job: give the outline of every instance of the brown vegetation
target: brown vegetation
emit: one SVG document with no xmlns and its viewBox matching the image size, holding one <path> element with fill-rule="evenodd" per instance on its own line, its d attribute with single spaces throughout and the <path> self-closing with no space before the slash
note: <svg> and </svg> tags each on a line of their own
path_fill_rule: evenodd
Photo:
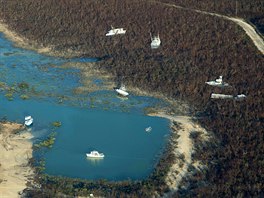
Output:
<svg viewBox="0 0 264 198">
<path fill-rule="evenodd" d="M 230 16 L 234 16 L 244 18 L 251 22 L 256 26 L 257 26 L 260 32 L 264 33 L 264 2 L 261 0 L 227 0 L 198 0 L 200 1 L 194 0 L 160 0 L 160 2 L 170 3 L 175 4 L 182 7 L 196 9 L 221 14 Z"/>
<path fill-rule="evenodd" d="M 117 81 L 121 80 L 126 84 L 139 87 L 150 91 L 153 90 L 161 92 L 172 98 L 177 97 L 188 101 L 194 109 L 193 114 L 199 116 L 200 123 L 207 129 L 214 132 L 220 143 L 217 149 L 209 149 L 200 154 L 205 159 L 214 159 L 218 162 L 209 164 L 208 174 L 198 174 L 191 178 L 192 184 L 187 192 L 181 190 L 180 192 L 202 197 L 216 195 L 222 197 L 240 196 L 245 197 L 263 195 L 264 179 L 263 159 L 264 153 L 264 126 L 264 85 L 263 72 L 264 58 L 240 27 L 231 22 L 216 17 L 196 13 L 189 10 L 182 10 L 151 2 L 135 0 L 129 1 L 109 1 L 53 0 L 38 1 L 32 0 L 11 1 L 0 1 L 0 17 L 14 30 L 23 36 L 45 46 L 52 46 L 56 50 L 66 51 L 70 50 L 77 51 L 84 56 L 97 57 L 108 57 L 97 64 L 100 68 L 113 74 Z M 168 1 L 188 7 L 220 12 L 226 14 L 234 13 L 234 7 L 224 0 L 218 1 Z M 239 16 L 256 17 L 263 17 L 263 5 L 263 1 L 255 0 L 249 3 L 245 1 L 240 1 L 245 9 L 243 13 L 239 10 Z M 209 98 L 211 92 L 237 94 L 244 93 L 248 97 L 243 101 L 235 101 L 213 100 Z M 205 85 L 205 81 L 218 77 L 223 74 L 225 80 L 233 86 L 227 89 L 213 88 Z M 105 36 L 111 25 L 128 29 L 127 34 L 110 38 Z M 162 42 L 161 47 L 156 50 L 151 50 L 149 32 L 160 35 Z"/>
</svg>

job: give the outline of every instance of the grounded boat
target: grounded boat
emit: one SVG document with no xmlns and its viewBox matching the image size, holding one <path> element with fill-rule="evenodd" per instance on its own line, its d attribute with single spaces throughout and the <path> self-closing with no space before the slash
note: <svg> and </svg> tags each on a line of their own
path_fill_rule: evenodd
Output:
<svg viewBox="0 0 264 198">
<path fill-rule="evenodd" d="M 27 116 L 26 115 L 24 124 L 27 126 L 31 126 L 33 123 L 33 118 L 31 116 Z"/>
<path fill-rule="evenodd" d="M 153 127 L 148 127 L 144 130 L 147 132 L 151 132 L 152 128 Z"/>
<path fill-rule="evenodd" d="M 221 87 L 225 86 L 229 86 L 229 84 L 224 82 L 223 79 L 222 75 L 221 77 L 220 75 L 219 78 L 214 81 L 210 81 L 206 82 L 205 83 L 212 86 L 223 86 Z"/>
<path fill-rule="evenodd" d="M 125 86 L 124 85 L 122 86 L 118 89 L 115 89 L 115 90 L 119 95 L 124 96 L 125 96 L 125 97 L 129 95 L 129 94 L 126 90 Z"/>
<path fill-rule="evenodd" d="M 229 99 L 242 100 L 246 98 L 246 95 L 244 94 L 240 94 L 236 96 L 231 95 L 219 94 L 212 93 L 211 96 L 211 98 L 216 99 Z"/>
<path fill-rule="evenodd" d="M 237 100 L 242 100 L 246 98 L 246 95 L 244 94 L 240 94 L 234 97 L 236 101 Z"/>
<path fill-rule="evenodd" d="M 157 36 L 152 37 L 151 35 L 151 49 L 156 49 L 160 46 L 161 42 L 160 37 L 159 39 L 159 34 L 158 36 Z"/>
<path fill-rule="evenodd" d="M 111 25 L 111 31 L 110 29 L 106 35 L 107 36 L 111 36 L 121 34 L 125 34 L 126 32 L 126 30 L 122 28 L 113 28 Z"/>
<path fill-rule="evenodd" d="M 86 156 L 89 158 L 104 158 L 104 154 L 102 153 L 97 152 L 99 151 L 91 151 L 90 153 L 86 153 Z"/>
<path fill-rule="evenodd" d="M 233 99 L 234 98 L 233 95 L 219 94 L 212 93 L 211 96 L 211 98 L 216 99 Z"/>
</svg>

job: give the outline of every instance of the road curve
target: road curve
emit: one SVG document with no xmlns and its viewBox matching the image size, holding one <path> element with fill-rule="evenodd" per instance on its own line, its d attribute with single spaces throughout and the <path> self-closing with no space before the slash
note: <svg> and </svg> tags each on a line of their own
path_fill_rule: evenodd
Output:
<svg viewBox="0 0 264 198">
<path fill-rule="evenodd" d="M 228 17 L 228 19 L 234 22 L 244 29 L 244 30 L 246 33 L 251 39 L 255 45 L 262 54 L 264 54 L 264 42 L 262 38 L 251 25 L 246 22 L 242 19 L 232 17 Z"/>
<path fill-rule="evenodd" d="M 229 20 L 235 23 L 241 27 L 243 29 L 253 42 L 254 44 L 261 53 L 264 54 L 264 42 L 262 38 L 256 31 L 252 26 L 242 19 L 240 18 L 229 17 L 227 16 L 215 13 L 208 12 L 195 9 L 186 8 L 181 6 L 178 6 L 174 4 L 167 3 L 163 3 L 158 1 L 153 0 L 149 2 L 158 3 L 167 6 L 185 10 L 193 11 L 198 13 L 210 15 L 220 17 L 224 19 Z"/>
</svg>

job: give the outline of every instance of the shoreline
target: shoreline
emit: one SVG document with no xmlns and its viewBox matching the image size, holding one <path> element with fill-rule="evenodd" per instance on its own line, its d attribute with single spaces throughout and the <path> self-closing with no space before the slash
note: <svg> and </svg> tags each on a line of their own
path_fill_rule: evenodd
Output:
<svg viewBox="0 0 264 198">
<path fill-rule="evenodd" d="M 32 167 L 29 164 L 29 160 L 32 156 L 33 149 L 32 148 L 32 142 L 29 140 L 34 136 L 29 132 L 24 130 L 24 126 L 21 124 L 7 122 L 4 123 L 0 123 L 1 130 L 0 131 L 0 151 L 1 149 L 0 158 L 0 197 L 17 197 L 23 190 L 27 188 L 27 184 L 33 177 L 34 172 Z"/>
<path fill-rule="evenodd" d="M 170 115 L 165 112 L 159 111 L 156 113 L 150 113 L 147 115 L 151 116 L 165 118 L 170 121 L 171 129 L 171 143 L 173 147 L 173 153 L 177 161 L 171 166 L 169 171 L 166 177 L 165 181 L 171 191 L 170 193 L 177 191 L 183 178 L 188 174 L 188 169 L 190 165 L 194 166 L 199 171 L 203 166 L 200 161 L 194 161 L 192 158 L 192 153 L 194 153 L 195 146 L 194 143 L 190 137 L 191 132 L 196 131 L 201 132 L 201 137 L 204 142 L 208 141 L 210 137 L 209 136 L 207 131 L 198 124 L 191 121 L 192 117 L 186 116 Z M 173 121 L 180 125 L 179 129 L 174 126 Z M 176 139 L 173 134 L 177 134 L 178 136 Z"/>
<path fill-rule="evenodd" d="M 5 23 L 0 19 L 0 32 L 2 32 L 8 40 L 11 40 L 14 44 L 14 45 L 24 49 L 37 51 L 39 53 L 43 53 L 48 55 L 51 54 L 52 49 L 47 47 L 38 47 L 32 42 L 30 42 L 26 39 L 20 36 L 9 28 L 7 24 Z"/>
</svg>

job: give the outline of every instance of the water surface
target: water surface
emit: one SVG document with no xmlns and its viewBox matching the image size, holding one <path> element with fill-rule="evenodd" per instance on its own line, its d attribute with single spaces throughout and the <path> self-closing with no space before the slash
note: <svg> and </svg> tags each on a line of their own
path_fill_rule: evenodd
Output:
<svg viewBox="0 0 264 198">
<path fill-rule="evenodd" d="M 166 143 L 169 130 L 169 122 L 162 118 L 144 116 L 144 108 L 155 105 L 163 105 L 162 101 L 149 97 L 131 96 L 127 99 L 118 98 L 114 92 L 105 90 L 79 95 L 74 94 L 73 90 L 80 85 L 79 69 L 65 69 L 60 66 L 70 61 L 78 61 L 78 59 L 68 60 L 40 55 L 34 52 L 15 47 L 0 34 L 0 79 L 1 85 L 0 90 L 0 117 L 22 123 L 26 115 L 32 115 L 34 119 L 34 124 L 31 131 L 34 136 L 33 143 L 38 143 L 54 131 L 57 135 L 55 143 L 51 149 L 36 150 L 33 155 L 38 159 L 43 158 L 46 163 L 44 172 L 53 175 L 59 175 L 77 178 L 118 180 L 131 179 L 141 179 L 147 177 L 153 169 Z M 101 160 L 93 160 L 87 159 L 85 153 L 95 150 L 105 153 L 105 158 Z M 30 87 L 26 89 L 18 89 L 18 83 L 27 83 Z M 52 126 L 53 121 L 60 121 L 63 125 L 58 128 Z M 28 100 L 21 100 L 21 94 L 30 96 Z M 98 78 L 92 82 L 98 84 L 102 83 L 102 79 Z M 94 61 L 94 59 L 80 59 L 79 62 Z M 144 130 L 150 125 L 153 130 L 149 133 Z M 7 94 L 12 94 L 12 97 L 7 97 Z"/>
</svg>

